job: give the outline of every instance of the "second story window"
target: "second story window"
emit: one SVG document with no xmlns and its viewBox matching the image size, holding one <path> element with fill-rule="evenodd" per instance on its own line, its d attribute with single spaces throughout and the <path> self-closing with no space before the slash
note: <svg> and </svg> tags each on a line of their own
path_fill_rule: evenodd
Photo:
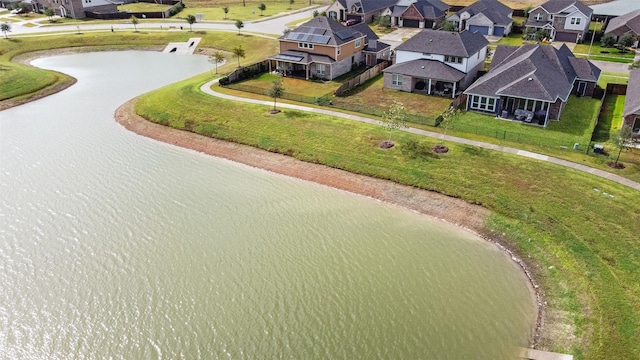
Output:
<svg viewBox="0 0 640 360">
<path fill-rule="evenodd" d="M 355 42 L 355 47 L 358 48 L 361 46 L 361 39 L 356 39 Z"/>
<path fill-rule="evenodd" d="M 461 64 L 462 62 L 462 57 L 454 56 L 445 56 L 444 61 L 445 59 L 445 62 Z"/>
<path fill-rule="evenodd" d="M 577 17 L 576 19 L 576 17 L 572 17 L 571 20 L 571 24 L 574 25 L 580 25 L 581 22 L 581 18 Z"/>
<path fill-rule="evenodd" d="M 544 16 L 540 13 L 536 13 L 534 17 L 535 20 L 538 21 L 542 21 L 543 17 Z"/>
<path fill-rule="evenodd" d="M 337 47 L 337 55 L 340 55 L 341 53 L 341 47 L 339 47 L 341 46 Z"/>
<path fill-rule="evenodd" d="M 309 49 L 313 49 L 314 47 L 314 45 L 309 43 L 304 43 L 300 42 L 299 44 L 298 42 L 298 47 L 300 48 Z"/>
</svg>

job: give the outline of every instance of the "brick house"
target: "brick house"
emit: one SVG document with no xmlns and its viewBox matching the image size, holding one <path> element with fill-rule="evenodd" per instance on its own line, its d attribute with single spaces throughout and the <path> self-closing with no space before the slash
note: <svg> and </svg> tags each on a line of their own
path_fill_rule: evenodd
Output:
<svg viewBox="0 0 640 360">
<path fill-rule="evenodd" d="M 496 0 L 479 0 L 474 3 L 458 11 L 446 19 L 452 22 L 458 29 L 458 31 L 468 30 L 472 32 L 480 32 L 486 36 L 506 36 L 511 32 L 513 22 L 512 18 L 513 14 L 513 10 L 505 5 Z"/>
<path fill-rule="evenodd" d="M 488 73 L 477 80 L 464 92 L 467 96 L 467 110 L 493 114 L 499 117 L 533 122 L 546 127 L 549 120 L 558 120 L 568 100 L 570 95 L 583 96 L 592 96 L 601 72 L 599 68 L 588 60 L 576 58 L 564 43 L 559 49 L 546 45 L 527 44 L 519 47 L 499 45 L 496 50 Z"/>
</svg>

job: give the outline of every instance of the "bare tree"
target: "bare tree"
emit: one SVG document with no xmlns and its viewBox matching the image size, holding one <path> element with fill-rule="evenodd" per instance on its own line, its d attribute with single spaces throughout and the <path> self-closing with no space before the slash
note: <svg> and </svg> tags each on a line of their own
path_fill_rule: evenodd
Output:
<svg viewBox="0 0 640 360">
<path fill-rule="evenodd" d="M 392 104 L 388 110 L 384 112 L 380 125 L 386 130 L 389 131 L 389 139 L 384 141 L 380 143 L 380 148 L 390 148 L 394 146 L 394 143 L 391 139 L 392 132 L 401 128 L 406 128 L 405 117 L 405 108 L 403 103 L 394 100 L 393 104 Z"/>
<path fill-rule="evenodd" d="M 458 108 L 451 106 L 441 114 L 442 120 L 438 126 L 444 130 L 444 135 L 441 140 L 441 144 L 444 144 L 444 136 L 446 136 L 448 131 L 454 129 L 456 121 L 458 120 L 462 112 Z"/>
</svg>

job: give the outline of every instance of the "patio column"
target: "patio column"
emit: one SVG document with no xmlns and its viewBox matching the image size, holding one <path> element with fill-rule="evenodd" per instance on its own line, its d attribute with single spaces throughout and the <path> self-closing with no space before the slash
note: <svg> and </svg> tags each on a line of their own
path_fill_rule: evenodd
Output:
<svg viewBox="0 0 640 360">
<path fill-rule="evenodd" d="M 273 72 L 272 71 L 272 62 L 273 61 L 269 60 L 269 73 Z"/>
<path fill-rule="evenodd" d="M 455 100 L 456 86 L 456 82 L 454 82 L 453 85 L 452 94 L 452 98 L 454 98 Z"/>
<path fill-rule="evenodd" d="M 431 90 L 432 80 L 430 77 L 428 80 L 428 95 L 431 95 Z"/>
<path fill-rule="evenodd" d="M 309 68 L 307 63 L 305 66 L 305 74 L 306 80 L 309 80 Z"/>
</svg>

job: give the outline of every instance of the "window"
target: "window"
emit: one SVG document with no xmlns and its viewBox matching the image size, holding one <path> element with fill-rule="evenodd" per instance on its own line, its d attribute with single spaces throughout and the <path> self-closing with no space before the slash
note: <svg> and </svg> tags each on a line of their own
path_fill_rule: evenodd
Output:
<svg viewBox="0 0 640 360">
<path fill-rule="evenodd" d="M 319 75 L 324 76 L 325 74 L 326 68 L 325 64 L 316 64 L 316 73 Z"/>
<path fill-rule="evenodd" d="M 402 86 L 403 79 L 403 75 L 397 74 L 393 74 L 392 77 L 392 84 L 398 86 Z"/>
<path fill-rule="evenodd" d="M 358 48 L 361 46 L 361 39 L 359 38 L 355 40 L 355 47 Z"/>
<path fill-rule="evenodd" d="M 314 45 L 309 43 L 298 43 L 298 46 L 299 48 L 312 49 L 314 48 Z"/>
<path fill-rule="evenodd" d="M 575 18 L 577 17 L 572 17 L 571 20 L 571 25 L 580 25 L 581 21 L 581 18 L 579 17 Z"/>
<path fill-rule="evenodd" d="M 640 117 L 636 117 L 634 120 L 634 123 L 632 125 L 632 131 L 635 133 L 640 133 Z"/>
<path fill-rule="evenodd" d="M 472 95 L 471 98 L 471 103 L 470 107 L 473 109 L 491 112 L 495 112 L 496 104 L 496 98 L 482 96 Z"/>
<path fill-rule="evenodd" d="M 337 55 L 340 55 L 341 53 L 341 47 L 339 47 L 341 46 L 337 47 Z"/>
<path fill-rule="evenodd" d="M 445 56 L 445 62 L 454 63 L 462 64 L 462 57 L 454 56 L 447 56 L 449 55 Z"/>
<path fill-rule="evenodd" d="M 535 18 L 536 21 L 540 21 L 544 18 L 543 17 L 541 13 L 536 13 L 534 18 Z"/>
</svg>

